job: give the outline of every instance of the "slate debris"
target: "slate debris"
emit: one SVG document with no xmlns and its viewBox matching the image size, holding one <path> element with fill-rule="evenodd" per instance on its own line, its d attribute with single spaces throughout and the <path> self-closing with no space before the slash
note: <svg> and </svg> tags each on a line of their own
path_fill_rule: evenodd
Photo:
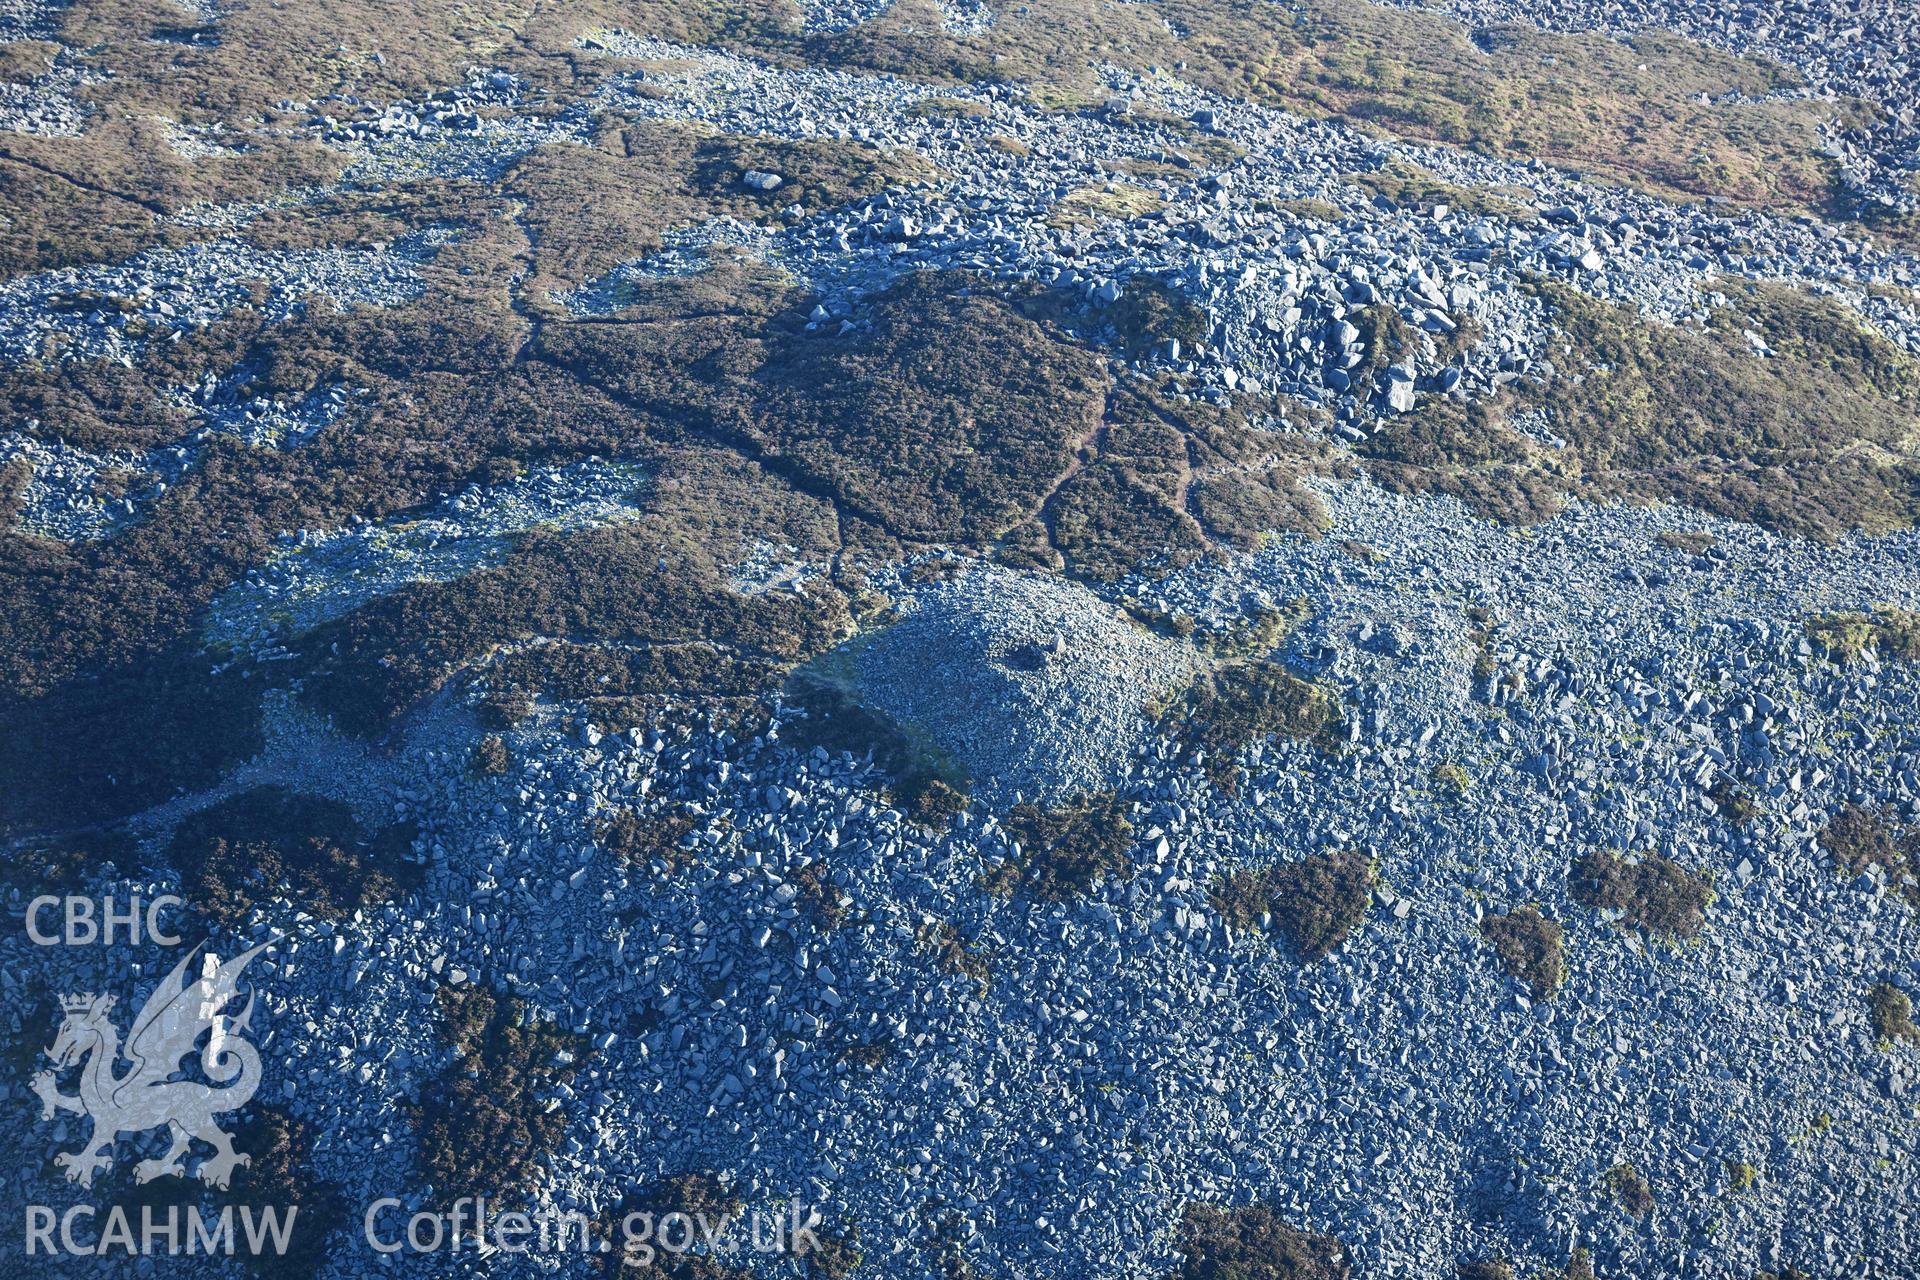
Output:
<svg viewBox="0 0 1920 1280">
<path fill-rule="evenodd" d="M 898 738 L 807 736 L 791 704 L 745 719 L 680 705 L 613 733 L 573 704 L 446 685 L 376 748 L 271 699 L 257 753 L 210 789 L 171 796 L 83 858 L 55 846 L 19 859 L 88 893 L 161 893 L 218 873 L 221 953 L 282 933 L 258 968 L 266 1093 L 291 1131 L 321 1136 L 281 1178 L 422 1197 L 503 1180 L 532 1200 L 602 1216 L 656 1188 L 759 1207 L 799 1194 L 888 1274 L 1167 1275 L 1841 1275 L 1865 1258 L 1896 1270 L 1914 1251 L 1911 1028 L 1898 977 L 1916 966 L 1910 834 L 1920 816 L 1920 674 L 1903 658 L 1899 614 L 1920 602 L 1913 533 L 1808 542 L 1670 507 L 1571 504 L 1522 536 L 1436 496 L 1393 492 L 1346 473 L 1315 479 L 1328 529 L 1090 583 L 951 555 L 939 574 L 876 568 L 899 613 L 826 657 L 827 675 Z M 1547 376 L 1570 356 L 1532 281 L 1636 310 L 1651 324 L 1705 324 L 1723 275 L 1780 281 L 1834 300 L 1909 354 L 1920 349 L 1912 262 L 1837 223 L 1677 205 L 1537 167 L 1381 139 L 1202 93 L 1178 78 L 1107 72 L 1103 102 L 1050 111 L 1013 84 L 922 85 L 607 32 L 581 46 L 633 60 L 560 109 L 492 68 L 415 100 L 290 103 L 301 130 L 349 159 L 348 185 L 483 181 L 537 146 L 579 146 L 611 112 L 775 139 L 853 138 L 924 158 L 931 176 L 830 209 L 789 202 L 805 174 L 739 171 L 766 215 L 696 224 L 553 305 L 584 325 L 615 317 L 641 286 L 744 252 L 778 264 L 810 292 L 793 322 L 824 344 L 870 333 L 874 299 L 919 271 L 966 271 L 984 287 L 1046 299 L 1108 372 L 1345 446 Z M 440 225 L 382 246 L 266 252 L 239 235 L 261 209 L 183 213 L 212 239 L 0 285 L 0 355 L 9 361 L 127 361 L 250 306 L 280 324 L 309 307 L 403 305 L 464 227 Z M 212 610 L 205 662 L 275 661 L 304 629 L 410 582 L 455 582 L 530 531 L 627 519 L 640 475 L 595 462 L 493 478 L 388 522 L 286 535 Z M 56 556 L 88 554 L 199 467 L 209 432 L 257 449 L 310 447 L 362 401 L 331 383 L 301 401 L 251 393 L 240 369 L 174 389 L 187 433 L 145 454 L 85 454 L 45 421 L 10 422 L 0 450 L 10 523 Z M 1784 60 L 1822 91 L 1862 94 L 1888 109 L 1882 125 L 1829 139 L 1844 197 L 1898 216 L 1913 164 L 1907 18 L 1828 5 L 1511 7 L 1460 0 L 1454 12 L 1625 33 L 1647 22 Z M 144 981 L 100 949 L 37 947 L 0 937 L 10 1036 L 32 1056 L 54 991 L 115 990 L 125 1005 Z M 1297 624 L 1238 658 L 1275 700 L 1214 738 L 1171 732 L 1170 699 L 1222 685 L 1203 637 L 1231 634 L 1280 600 L 1301 601 Z M 68 62 L 0 96 L 0 127 L 42 137 L 85 125 Z M 740 595 L 793 590 L 842 571 L 768 542 L 728 571 Z M 1154 200 L 1139 216 L 1055 217 L 1062 200 L 1127 172 Z M 314 805 L 301 833 L 218 832 L 266 788 Z M 1524 205 L 1379 194 L 1410 167 L 1468 193 L 1525 191 Z M 0 1127 L 37 1168 L 49 1137 L 5 1081 Z M 1126 332 L 1146 296 L 1176 298 L 1194 320 L 1176 336 Z M 803 4 L 811 35 L 849 31 L 882 5 Z M 248 140 L 181 125 L 168 145 L 204 159 Z M 955 38 L 995 20 L 989 5 L 934 6 Z M 8 4 L 0 32 L 47 35 L 47 10 Z M 1827 620 L 1882 629 L 1839 662 Z M 1141 627 L 1126 605 L 1189 622 L 1186 636 Z M 1517 427 L 1546 456 L 1564 447 L 1546 418 Z M 1626 1214 L 1607 1200 L 1622 1168 L 1639 1180 Z M 1765 1174 L 1728 1196 L 1729 1160 Z M 908 759 L 928 765 L 917 796 L 900 790 Z M 16 918 L 39 886 L 7 880 Z M 1008 866 L 1030 891 L 990 892 Z M 1741 358 L 1779 357 L 1756 333 Z"/>
</svg>

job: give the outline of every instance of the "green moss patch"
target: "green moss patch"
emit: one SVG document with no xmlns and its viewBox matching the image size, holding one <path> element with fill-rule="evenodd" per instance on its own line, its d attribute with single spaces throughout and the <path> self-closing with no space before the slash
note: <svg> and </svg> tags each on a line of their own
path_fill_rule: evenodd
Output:
<svg viewBox="0 0 1920 1280">
<path fill-rule="evenodd" d="M 1842 613 L 1823 615 L 1809 620 L 1806 625 L 1808 636 L 1827 654 L 1840 663 L 1855 663 L 1871 653 L 1885 660 L 1920 661 L 1920 613 L 1880 604 L 1870 613 Z"/>
<path fill-rule="evenodd" d="M 1446 761 L 1434 766 L 1431 775 L 1436 791 L 1442 796 L 1451 800 L 1464 799 L 1472 789 L 1472 778 L 1464 766 L 1456 762 Z"/>
<path fill-rule="evenodd" d="M 1327 223 L 1337 223 L 1347 216 L 1345 211 L 1339 206 L 1328 201 L 1316 198 L 1300 198 L 1275 202 L 1272 207 L 1273 211 L 1284 213 L 1298 218 Z"/>
</svg>

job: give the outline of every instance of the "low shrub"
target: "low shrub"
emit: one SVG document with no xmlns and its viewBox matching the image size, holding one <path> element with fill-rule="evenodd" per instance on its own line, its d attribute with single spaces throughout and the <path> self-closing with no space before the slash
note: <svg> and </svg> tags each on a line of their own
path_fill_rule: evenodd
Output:
<svg viewBox="0 0 1920 1280">
<path fill-rule="evenodd" d="M 682 1215 L 694 1227 L 695 1242 L 700 1241 L 698 1223 L 703 1219 L 714 1226 L 739 1214 L 741 1202 L 711 1173 L 696 1171 L 665 1177 L 622 1198 L 599 1229 L 606 1247 L 600 1254 L 599 1274 L 609 1280 L 745 1280 L 750 1273 L 725 1264 L 710 1253 L 693 1251 L 678 1253 L 653 1246 L 628 1253 L 625 1249 L 624 1225 L 633 1214 L 645 1215 L 654 1225 L 657 1240 L 659 1223 L 670 1215 Z"/>
<path fill-rule="evenodd" d="M 1019 856 L 1007 859 L 989 878 L 989 889 L 1004 896 L 1020 891 L 1040 900 L 1059 902 L 1088 895 L 1104 881 L 1124 879 L 1134 872 L 1131 859 L 1132 827 L 1126 814 L 1129 807 L 1111 792 L 1101 792 L 1057 808 L 1044 808 L 1027 802 L 1016 806 L 1002 819 L 1002 827 L 1020 844 Z"/>
<path fill-rule="evenodd" d="M 1504 915 L 1490 915 L 1481 920 L 1480 931 L 1491 945 L 1507 972 L 1526 986 L 1532 997 L 1538 1000 L 1550 999 L 1564 980 L 1565 970 L 1562 958 L 1563 935 L 1561 927 L 1529 905 Z"/>
<path fill-rule="evenodd" d="M 505 774 L 510 769 L 511 757 L 503 738 L 497 734 L 489 734 L 482 737 L 475 745 L 470 755 L 469 768 L 474 775 L 485 777 L 497 777 Z"/>
<path fill-rule="evenodd" d="M 1887 1045 L 1902 1041 L 1920 1045 L 1920 1027 L 1913 1021 L 1913 1007 L 1910 999 L 1902 990 L 1887 982 L 1878 982 L 1869 990 L 1867 1001 L 1870 1021 L 1877 1039 Z"/>
<path fill-rule="evenodd" d="M 1510 1264 L 1500 1259 L 1462 1261 L 1456 1267 L 1456 1280 L 1515 1280 L 1514 1272 Z"/>
<path fill-rule="evenodd" d="M 1718 777 L 1709 789 L 1708 794 L 1723 818 L 1736 827 L 1748 825 L 1759 813 L 1759 807 L 1751 792 L 1724 774 Z"/>
<path fill-rule="evenodd" d="M 1162 728 L 1201 756 L 1211 781 L 1230 794 L 1238 790 L 1237 757 L 1242 748 L 1267 735 L 1314 740 L 1338 724 L 1337 706 L 1329 692 L 1291 673 L 1279 659 L 1263 658 L 1225 665 L 1199 678 L 1162 716 Z"/>
<path fill-rule="evenodd" d="M 991 977 L 991 957 L 963 935 L 950 921 L 929 920 L 921 925 L 915 934 L 919 944 L 933 952 L 939 965 L 945 972 L 970 978 L 984 990 Z"/>
<path fill-rule="evenodd" d="M 170 1210 L 197 1209 L 206 1221 L 229 1209 L 252 1209 L 256 1220 L 270 1210 L 289 1222 L 284 1253 L 238 1251 L 243 1274 L 280 1280 L 309 1280 L 323 1273 L 331 1259 L 329 1246 L 343 1228 L 358 1227 L 341 1186 L 317 1177 L 312 1166 L 314 1133 L 310 1126 L 282 1109 L 255 1101 L 242 1112 L 232 1134 L 234 1148 L 249 1159 L 234 1169 L 228 1187 L 217 1190 L 189 1180 L 162 1176 L 140 1184 L 130 1163 L 113 1170 L 100 1188 L 135 1223 L 144 1211 L 163 1222 Z"/>
<path fill-rule="evenodd" d="M 1364 919 L 1376 878 L 1370 861 L 1364 854 L 1346 849 L 1311 855 L 1296 862 L 1259 869 L 1244 869 L 1221 877 L 1209 897 L 1213 907 L 1229 925 L 1244 930 L 1269 921 L 1302 962 L 1312 963 L 1336 950 Z"/>
<path fill-rule="evenodd" d="M 1557 1272 L 1543 1272 L 1538 1280 L 1597 1280 L 1589 1252 L 1584 1246 L 1575 1246 L 1566 1266 Z"/>
<path fill-rule="evenodd" d="M 410 858 L 416 830 L 411 823 L 397 823 L 369 835 L 344 804 L 273 787 L 260 787 L 242 793 L 180 821 L 167 845 L 167 859 L 179 870 L 190 901 L 225 924 L 238 923 L 260 900 L 284 896 L 305 912 L 323 918 L 340 918 L 403 895 L 419 885 L 423 869 Z"/>
<path fill-rule="evenodd" d="M 565 1131 L 565 1114 L 544 1105 L 544 1098 L 575 1074 L 575 1063 L 588 1053 L 587 1040 L 534 1017 L 531 1008 L 519 999 L 470 985 L 441 987 L 437 994 L 443 1038 L 454 1056 L 423 1090 L 418 1135 L 417 1174 L 433 1188 L 434 1203 L 448 1206 L 462 1196 L 487 1195 L 498 1203 L 535 1194 L 545 1181 L 545 1161 L 556 1151 Z"/>
<path fill-rule="evenodd" d="M 686 847 L 685 841 L 697 824 L 693 814 L 678 808 L 650 814 L 629 807 L 618 809 L 594 828 L 595 839 L 607 851 L 636 866 L 645 866 L 657 859 L 671 870 L 697 858 L 697 852 Z"/>
<path fill-rule="evenodd" d="M 1657 1206 L 1651 1189 L 1636 1168 L 1630 1163 L 1621 1163 L 1608 1170 L 1605 1179 L 1607 1187 L 1629 1213 L 1637 1217 L 1646 1215 Z"/>
<path fill-rule="evenodd" d="M 1701 556 L 1717 544 L 1717 539 L 1711 534 L 1698 531 L 1664 531 L 1656 535 L 1655 542 L 1660 546 L 1694 556 Z"/>
<path fill-rule="evenodd" d="M 1849 804 L 1833 815 L 1817 839 L 1845 875 L 1858 876 L 1876 866 L 1883 872 L 1889 885 L 1915 907 L 1920 909 L 1920 830 L 1904 825 L 1891 808 Z"/>
<path fill-rule="evenodd" d="M 1192 1201 L 1183 1210 L 1176 1246 L 1185 1257 L 1171 1280 L 1346 1280 L 1352 1273 L 1351 1256 L 1346 1246 L 1334 1236 L 1296 1228 L 1264 1204 L 1226 1209 Z"/>
<path fill-rule="evenodd" d="M 1681 938 L 1695 937 L 1705 925 L 1705 911 L 1713 896 L 1710 882 L 1658 854 L 1646 853 L 1629 859 L 1605 850 L 1593 850 L 1575 860 L 1570 877 L 1570 892 L 1576 901 L 1596 909 L 1622 913 L 1628 925 L 1659 935 Z"/>
<path fill-rule="evenodd" d="M 832 880 L 829 867 L 824 861 L 816 859 L 804 865 L 787 878 L 795 887 L 798 894 L 797 900 L 804 908 L 823 928 L 831 930 L 845 922 L 848 912 L 841 890 Z"/>
</svg>

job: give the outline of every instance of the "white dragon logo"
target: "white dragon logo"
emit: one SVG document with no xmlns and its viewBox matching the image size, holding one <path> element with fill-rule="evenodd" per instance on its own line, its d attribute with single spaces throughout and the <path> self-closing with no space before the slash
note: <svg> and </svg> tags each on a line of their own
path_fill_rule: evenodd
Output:
<svg viewBox="0 0 1920 1280">
<path fill-rule="evenodd" d="M 239 974 L 272 939 L 222 964 L 212 955 L 205 956 L 200 977 L 182 984 L 182 976 L 200 948 L 188 953 L 149 995 L 136 1018 L 124 1050 L 109 1015 L 115 997 L 86 994 L 62 997 L 64 1018 L 48 1055 L 60 1070 L 84 1059 L 76 1097 L 59 1094 L 53 1070 L 41 1070 L 31 1082 L 43 1105 L 43 1122 L 60 1110 L 86 1115 L 93 1122 L 90 1136 L 78 1150 L 55 1155 L 68 1180 L 89 1188 L 96 1173 L 111 1167 L 117 1136 L 169 1126 L 172 1146 L 162 1158 L 140 1161 L 134 1168 L 138 1184 L 163 1176 L 187 1176 L 182 1158 L 195 1137 L 216 1149 L 198 1168 L 199 1179 L 215 1188 L 227 1189 L 234 1168 L 250 1164 L 250 1157 L 234 1151 L 230 1136 L 214 1123 L 214 1114 L 239 1109 L 253 1097 L 262 1076 L 258 1052 L 241 1036 L 248 1028 L 254 1002 L 252 992 L 237 1018 L 221 1012 L 235 997 Z M 198 1051 L 203 1074 L 216 1085 L 173 1079 L 184 1059 Z M 121 1057 L 131 1064 L 125 1074 L 114 1074 Z"/>
</svg>

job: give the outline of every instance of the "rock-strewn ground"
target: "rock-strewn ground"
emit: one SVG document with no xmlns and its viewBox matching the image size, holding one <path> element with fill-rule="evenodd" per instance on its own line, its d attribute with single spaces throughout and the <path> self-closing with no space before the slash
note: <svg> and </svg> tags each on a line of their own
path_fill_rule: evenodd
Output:
<svg viewBox="0 0 1920 1280">
<path fill-rule="evenodd" d="M 243 1131 L 261 1157 L 228 1198 L 296 1197 L 309 1208 L 299 1267 L 317 1276 L 605 1274 L 601 1259 L 381 1259 L 359 1239 L 364 1199 L 433 1207 L 472 1191 L 607 1220 L 619 1206 L 815 1205 L 835 1275 L 1432 1277 L 1503 1258 L 1518 1275 L 1903 1277 L 1913 1270 L 1920 888 L 1920 302 L 1913 291 L 1911 31 L 1845 5 L 1499 5 L 811 3 L 751 13 L 659 0 L 481 12 L 351 4 L 329 16 L 235 2 L 168 11 L 80 1 L 0 7 L 0 818 L 9 913 L 41 893 L 186 891 L 217 953 L 282 934 L 252 971 L 266 1082 Z M 82 1192 L 45 1163 L 81 1126 L 39 1119 L 27 1086 L 67 992 L 108 990 L 133 1007 L 174 956 L 37 945 L 0 934 L 8 1062 L 0 1128 L 22 1171 L 0 1211 L 127 1198 L 144 1138 L 121 1142 L 118 1174 Z M 788 1274 L 786 1261 L 732 1256 L 700 1275 Z M 155 1257 L 138 1274 L 203 1274 L 204 1263 Z"/>
</svg>

